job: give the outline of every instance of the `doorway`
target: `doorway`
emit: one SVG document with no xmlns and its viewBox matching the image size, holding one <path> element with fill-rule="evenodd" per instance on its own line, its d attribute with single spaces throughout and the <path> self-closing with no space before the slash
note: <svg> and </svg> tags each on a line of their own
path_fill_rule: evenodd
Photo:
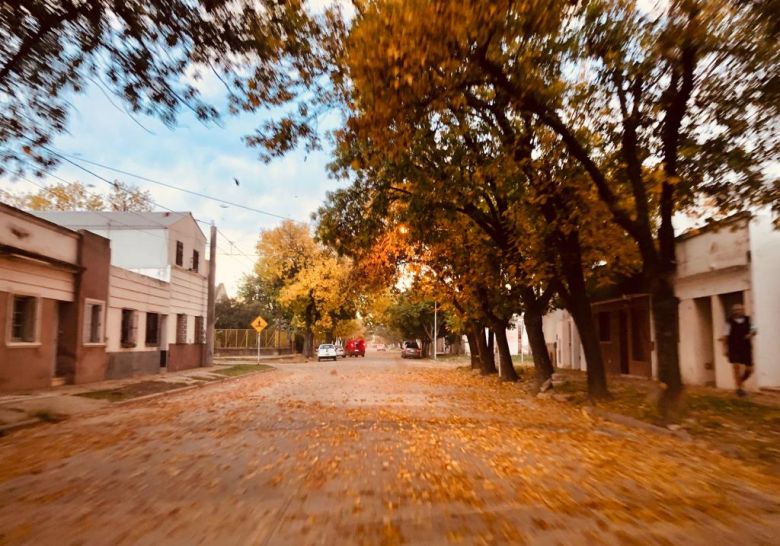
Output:
<svg viewBox="0 0 780 546">
<path fill-rule="evenodd" d="M 695 334 L 695 342 L 696 356 L 695 369 L 700 371 L 703 384 L 715 383 L 715 329 L 712 310 L 712 301 L 710 297 L 694 298 L 694 307 L 697 320 L 698 328 Z"/>
<path fill-rule="evenodd" d="M 621 309 L 618 313 L 619 346 L 619 354 L 620 374 L 629 374 L 629 358 L 628 335 L 628 326 L 627 313 L 625 309 Z"/>
<path fill-rule="evenodd" d="M 75 303 L 58 301 L 56 305 L 55 322 L 52 329 L 53 337 L 54 354 L 53 377 L 56 383 L 61 383 L 75 375 L 75 366 L 77 342 L 77 320 Z"/>
</svg>

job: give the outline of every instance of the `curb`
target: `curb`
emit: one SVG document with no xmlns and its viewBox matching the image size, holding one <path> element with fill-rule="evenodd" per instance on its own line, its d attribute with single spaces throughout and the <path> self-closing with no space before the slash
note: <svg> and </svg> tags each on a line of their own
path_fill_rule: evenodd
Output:
<svg viewBox="0 0 780 546">
<path fill-rule="evenodd" d="M 132 398 L 125 400 L 112 403 L 109 407 L 128 405 L 134 402 L 144 401 L 170 395 L 176 394 L 207 387 L 211 385 L 217 385 L 265 373 L 276 370 L 273 366 L 271 369 L 260 370 L 232 377 L 226 377 L 222 379 L 204 382 L 174 389 L 167 390 L 159 392 Z"/>
<path fill-rule="evenodd" d="M 643 421 L 635 418 L 620 414 L 610 412 L 591 406 L 585 406 L 584 410 L 587 414 L 593 417 L 598 417 L 610 422 L 659 434 L 674 437 L 684 441 L 694 441 L 691 436 L 686 430 L 672 430 Z"/>
<path fill-rule="evenodd" d="M 206 387 L 212 385 L 217 385 L 277 370 L 273 368 L 261 370 L 232 377 L 190 385 L 184 387 L 158 392 L 117 402 L 110 403 L 102 409 L 128 405 L 135 402 L 140 402 L 161 397 L 185 392 Z M 36 418 L 33 418 L 5 425 L 0 426 L 0 437 L 2 437 L 16 431 L 44 424 L 57 424 L 44 421 Z M 80 414 L 74 414 L 67 417 L 73 417 Z"/>
<path fill-rule="evenodd" d="M 27 428 L 46 423 L 46 422 L 36 418 L 33 418 L 6 425 L 0 426 L 0 438 L 15 431 Z"/>
</svg>

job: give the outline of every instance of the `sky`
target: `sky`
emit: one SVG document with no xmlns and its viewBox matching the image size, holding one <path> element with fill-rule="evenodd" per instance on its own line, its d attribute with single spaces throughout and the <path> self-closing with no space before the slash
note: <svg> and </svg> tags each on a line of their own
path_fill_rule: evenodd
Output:
<svg viewBox="0 0 780 546">
<path fill-rule="evenodd" d="M 327 191 L 337 188 L 340 183 L 329 178 L 326 169 L 329 158 L 328 151 L 306 154 L 301 150 L 266 164 L 259 160 L 256 152 L 245 145 L 241 140 L 262 122 L 262 114 L 223 115 L 221 127 L 213 124 L 205 125 L 183 111 L 178 124 L 172 130 L 154 118 L 128 115 L 119 99 L 111 96 L 110 100 L 99 88 L 92 86 L 84 94 L 74 97 L 68 132 L 55 138 L 52 145 L 58 152 L 75 155 L 121 170 L 311 224 L 310 216 L 324 200 Z M 251 272 L 256 255 L 255 246 L 260 230 L 277 226 L 281 219 L 233 207 L 225 208 L 216 202 L 190 195 L 92 165 L 83 165 L 106 179 L 133 183 L 150 192 L 154 201 L 164 207 L 178 211 L 191 211 L 197 220 L 215 223 L 219 229 L 216 277 L 218 283 L 224 283 L 230 296 L 234 296 L 242 274 Z M 105 193 L 110 190 L 107 183 L 63 161 L 53 174 L 70 181 L 76 180 L 93 185 L 96 192 Z M 220 83 L 215 78 L 202 80 L 198 85 L 205 98 L 224 111 L 225 95 Z M 0 178 L 0 188 L 14 193 L 37 191 L 37 187 L 23 180 Z M 57 179 L 45 176 L 34 181 L 39 184 L 57 183 Z M 200 224 L 207 237 L 208 226 Z"/>
</svg>

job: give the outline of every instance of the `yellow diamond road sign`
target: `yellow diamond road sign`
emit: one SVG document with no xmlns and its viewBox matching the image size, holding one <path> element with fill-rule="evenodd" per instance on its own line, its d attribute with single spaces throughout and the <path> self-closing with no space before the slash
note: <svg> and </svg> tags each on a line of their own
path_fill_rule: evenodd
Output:
<svg viewBox="0 0 780 546">
<path fill-rule="evenodd" d="M 266 328 L 268 324 L 267 321 L 260 316 L 258 316 L 252 321 L 251 326 L 259 333 Z"/>
</svg>

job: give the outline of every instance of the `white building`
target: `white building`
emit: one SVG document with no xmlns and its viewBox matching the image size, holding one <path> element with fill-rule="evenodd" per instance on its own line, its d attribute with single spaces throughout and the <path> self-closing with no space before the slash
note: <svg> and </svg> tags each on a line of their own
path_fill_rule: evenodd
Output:
<svg viewBox="0 0 780 546">
<path fill-rule="evenodd" d="M 524 324 L 521 315 L 514 315 L 506 331 L 506 335 L 511 355 L 515 356 L 523 354 L 530 354 L 530 346 Z M 465 354 L 471 354 L 471 349 L 469 345 L 467 336 L 462 336 L 462 342 Z M 494 346 L 496 354 L 498 349 Z M 488 331 L 486 329 L 486 336 Z"/>
<path fill-rule="evenodd" d="M 679 357 L 683 382 L 698 385 L 710 384 L 722 388 L 734 388 L 733 372 L 724 354 L 721 340 L 730 306 L 741 302 L 758 332 L 753 341 L 754 374 L 745 385 L 746 389 L 780 388 L 780 297 L 780 234 L 769 210 L 754 214 L 742 213 L 700 228 L 689 230 L 677 238 L 676 251 L 678 264 L 675 291 L 679 299 L 680 325 Z M 594 302 L 593 307 L 606 369 L 614 373 L 634 373 L 634 368 L 642 371 L 636 375 L 657 376 L 657 365 L 648 296 L 641 294 L 626 294 L 615 300 Z M 567 311 L 557 310 L 545 316 L 545 335 L 558 367 L 585 369 L 586 364 L 575 325 Z"/>
<path fill-rule="evenodd" d="M 162 368 L 176 370 L 202 365 L 207 307 L 208 279 L 208 263 L 205 259 L 206 238 L 191 213 L 153 212 L 81 212 L 35 212 L 37 216 L 74 230 L 87 230 L 111 240 L 111 262 L 105 332 L 108 357 L 106 378 L 119 378 L 141 373 L 156 373 Z"/>
</svg>

